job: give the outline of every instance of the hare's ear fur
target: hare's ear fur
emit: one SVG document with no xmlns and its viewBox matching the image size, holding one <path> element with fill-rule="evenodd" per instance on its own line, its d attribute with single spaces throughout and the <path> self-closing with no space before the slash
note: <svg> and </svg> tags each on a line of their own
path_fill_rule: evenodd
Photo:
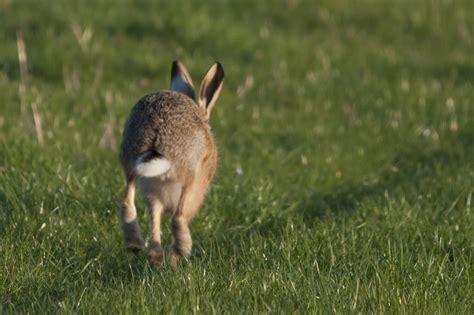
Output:
<svg viewBox="0 0 474 315">
<path fill-rule="evenodd" d="M 186 95 L 195 100 L 195 96 L 194 87 L 192 80 L 186 68 L 181 62 L 177 61 L 173 61 L 172 65 L 171 74 L 170 90 L 180 92 Z"/>
<path fill-rule="evenodd" d="M 220 63 L 216 63 L 212 65 L 204 77 L 201 83 L 199 94 L 199 106 L 205 109 L 207 119 L 209 119 L 212 110 L 215 104 L 220 92 L 223 85 L 224 77 L 224 72 L 223 68 Z"/>
</svg>

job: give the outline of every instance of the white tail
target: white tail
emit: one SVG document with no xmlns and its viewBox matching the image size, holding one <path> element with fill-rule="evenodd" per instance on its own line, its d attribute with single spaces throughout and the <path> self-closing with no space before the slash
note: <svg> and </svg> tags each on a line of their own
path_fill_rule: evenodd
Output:
<svg viewBox="0 0 474 315">
<path fill-rule="evenodd" d="M 143 157 L 139 157 L 136 163 L 136 170 L 138 175 L 142 177 L 154 177 L 161 176 L 169 170 L 171 166 L 170 162 L 165 158 L 161 157 L 152 159 L 145 162 L 142 161 Z"/>
</svg>

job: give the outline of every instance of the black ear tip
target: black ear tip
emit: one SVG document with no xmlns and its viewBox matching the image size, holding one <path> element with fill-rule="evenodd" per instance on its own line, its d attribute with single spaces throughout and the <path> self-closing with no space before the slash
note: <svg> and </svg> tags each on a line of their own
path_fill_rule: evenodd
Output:
<svg viewBox="0 0 474 315">
<path fill-rule="evenodd" d="M 224 70 L 222 64 L 220 62 L 216 61 L 215 63 L 217 68 L 217 70 L 216 68 L 218 75 L 219 73 L 219 76 L 223 78 L 224 76 Z"/>
<path fill-rule="evenodd" d="M 179 63 L 181 63 L 177 60 L 174 60 L 172 63 L 171 72 L 172 76 L 176 75 L 178 73 L 179 69 Z"/>
</svg>

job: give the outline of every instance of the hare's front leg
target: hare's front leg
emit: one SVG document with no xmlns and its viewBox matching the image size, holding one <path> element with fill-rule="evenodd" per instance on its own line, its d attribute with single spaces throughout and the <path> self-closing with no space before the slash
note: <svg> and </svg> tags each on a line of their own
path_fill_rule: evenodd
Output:
<svg viewBox="0 0 474 315">
<path fill-rule="evenodd" d="M 122 227 L 125 245 L 126 250 L 132 252 L 137 253 L 144 249 L 144 242 L 141 236 L 140 229 L 137 220 L 137 214 L 134 200 L 135 198 L 135 191 L 136 183 L 135 179 L 127 180 L 127 186 L 124 198 L 120 206 L 120 219 Z"/>
<path fill-rule="evenodd" d="M 164 253 L 161 244 L 161 218 L 164 208 L 162 203 L 158 199 L 154 198 L 149 198 L 147 201 L 150 212 L 151 218 L 151 232 L 152 236 L 151 241 L 151 247 L 148 254 L 148 257 L 150 265 L 155 268 L 158 268 L 162 266 L 164 262 Z"/>
</svg>

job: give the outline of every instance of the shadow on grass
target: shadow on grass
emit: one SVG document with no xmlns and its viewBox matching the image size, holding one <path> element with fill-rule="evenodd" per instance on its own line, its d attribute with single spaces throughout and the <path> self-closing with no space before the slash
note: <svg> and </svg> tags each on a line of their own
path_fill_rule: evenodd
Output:
<svg viewBox="0 0 474 315">
<path fill-rule="evenodd" d="M 437 171 L 441 168 L 452 167 L 456 168 L 474 161 L 474 130 L 463 130 L 452 137 L 444 146 L 435 149 L 415 144 L 399 151 L 392 160 L 381 172 L 377 178 L 370 182 L 353 182 L 344 184 L 329 193 L 314 192 L 300 208 L 306 218 L 319 217 L 329 213 L 339 215 L 350 212 L 360 203 L 367 199 L 381 200 L 386 193 L 398 188 L 402 189 L 407 193 L 417 194 L 417 187 L 425 181 L 436 176 Z"/>
</svg>

